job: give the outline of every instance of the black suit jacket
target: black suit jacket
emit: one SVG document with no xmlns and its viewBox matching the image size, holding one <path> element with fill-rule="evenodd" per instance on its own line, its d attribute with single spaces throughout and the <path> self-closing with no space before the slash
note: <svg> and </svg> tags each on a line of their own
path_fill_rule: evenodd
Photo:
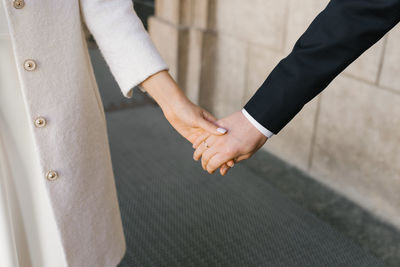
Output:
<svg viewBox="0 0 400 267">
<path fill-rule="evenodd" d="M 330 82 L 352 62 L 387 33 L 393 27 L 400 21 L 400 0 L 332 0 L 328 5 L 315 19 L 296 43 L 291 53 L 278 64 L 255 94 L 244 107 L 253 118 L 266 128 L 276 134 L 301 110 L 303 106 L 328 86 Z"/>
</svg>

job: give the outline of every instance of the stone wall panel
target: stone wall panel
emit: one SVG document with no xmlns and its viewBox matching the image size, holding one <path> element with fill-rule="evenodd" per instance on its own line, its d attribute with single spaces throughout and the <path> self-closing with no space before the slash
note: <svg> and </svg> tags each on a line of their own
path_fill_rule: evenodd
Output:
<svg viewBox="0 0 400 267">
<path fill-rule="evenodd" d="M 316 135 L 316 144 L 311 169 L 311 173 L 314 177 L 327 184 L 369 210 L 388 220 L 391 220 L 400 227 L 400 196 L 397 191 L 400 186 L 400 96 L 348 77 L 341 76 L 322 95 L 320 111 Z"/>
</svg>

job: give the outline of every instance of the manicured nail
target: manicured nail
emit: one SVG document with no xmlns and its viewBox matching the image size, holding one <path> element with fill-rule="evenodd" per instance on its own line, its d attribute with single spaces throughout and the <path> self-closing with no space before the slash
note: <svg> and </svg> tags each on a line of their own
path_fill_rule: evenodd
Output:
<svg viewBox="0 0 400 267">
<path fill-rule="evenodd" d="M 217 128 L 217 131 L 220 133 L 224 134 L 228 131 L 226 129 L 222 128 Z"/>
</svg>

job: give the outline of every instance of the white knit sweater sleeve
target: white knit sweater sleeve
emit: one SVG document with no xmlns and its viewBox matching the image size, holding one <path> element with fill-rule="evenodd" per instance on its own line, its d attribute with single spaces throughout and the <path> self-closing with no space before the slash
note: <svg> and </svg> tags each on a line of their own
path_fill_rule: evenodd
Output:
<svg viewBox="0 0 400 267">
<path fill-rule="evenodd" d="M 81 0 L 81 11 L 85 22 L 89 30 L 93 35 L 123 94 L 127 97 L 131 97 L 133 87 L 138 85 L 150 76 L 160 71 L 168 68 L 166 64 L 159 54 L 133 8 L 132 0 Z"/>
</svg>

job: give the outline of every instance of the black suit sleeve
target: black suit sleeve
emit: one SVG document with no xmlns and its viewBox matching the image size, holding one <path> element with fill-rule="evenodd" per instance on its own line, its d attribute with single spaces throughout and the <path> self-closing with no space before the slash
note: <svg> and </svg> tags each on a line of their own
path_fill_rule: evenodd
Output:
<svg viewBox="0 0 400 267">
<path fill-rule="evenodd" d="M 296 43 L 291 53 L 278 64 L 255 94 L 244 107 L 253 118 L 266 128 L 276 134 L 301 110 L 303 106 L 327 87 L 330 82 L 352 62 L 387 33 L 392 28 L 400 21 L 400 0 L 332 0 L 328 5 L 315 19 Z"/>
</svg>

